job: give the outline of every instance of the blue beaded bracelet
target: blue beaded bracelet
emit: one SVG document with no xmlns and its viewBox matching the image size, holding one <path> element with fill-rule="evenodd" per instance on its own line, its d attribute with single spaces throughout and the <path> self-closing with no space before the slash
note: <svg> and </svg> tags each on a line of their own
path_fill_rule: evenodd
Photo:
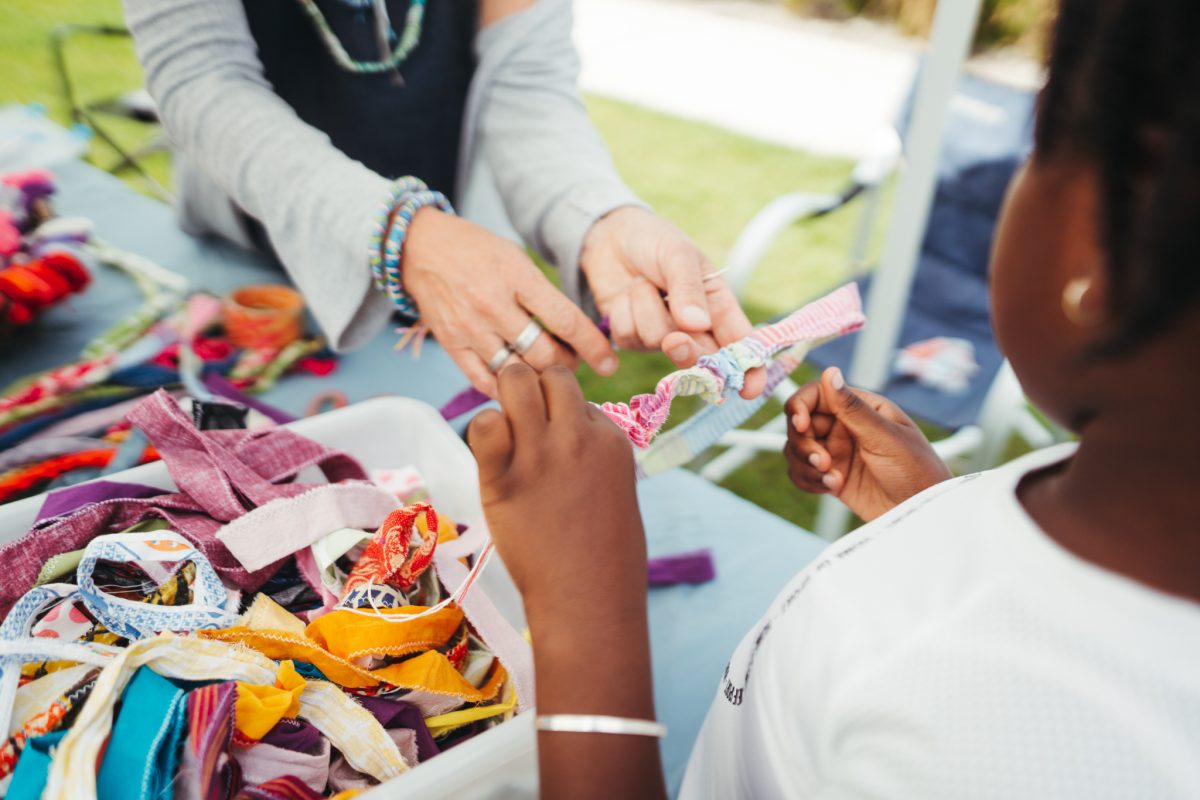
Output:
<svg viewBox="0 0 1200 800">
<path fill-rule="evenodd" d="M 425 207 L 435 207 L 446 213 L 454 214 L 454 210 L 446 196 L 440 192 L 425 190 L 408 193 L 401 201 L 392 218 L 383 246 L 382 270 L 383 274 L 382 288 L 397 308 L 404 314 L 414 319 L 419 318 L 419 311 L 412 297 L 404 291 L 401 276 L 401 261 L 404 243 L 408 229 L 416 212 Z"/>
</svg>

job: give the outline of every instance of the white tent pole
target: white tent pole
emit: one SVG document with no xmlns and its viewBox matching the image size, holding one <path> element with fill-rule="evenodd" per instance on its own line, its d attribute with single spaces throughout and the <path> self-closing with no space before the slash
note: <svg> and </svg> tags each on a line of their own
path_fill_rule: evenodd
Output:
<svg viewBox="0 0 1200 800">
<path fill-rule="evenodd" d="M 874 275 L 866 312 L 869 323 L 857 342 L 849 377 L 853 385 L 876 390 L 885 386 L 905 313 L 936 184 L 937 166 L 946 115 L 970 47 L 982 0 L 939 0 L 930 37 L 930 44 L 915 92 L 915 102 L 907 140 L 907 164 L 901 178 L 879 268 Z M 814 532 L 831 541 L 844 533 L 850 517 L 848 509 L 836 500 L 825 495 L 820 503 Z"/>
<path fill-rule="evenodd" d="M 926 227 L 936 182 L 938 158 L 947 111 L 970 47 L 982 0 L 940 0 L 937 5 L 929 47 L 915 92 L 915 103 L 907 139 L 907 165 L 902 174 L 880 264 L 874 276 L 866 311 L 869 323 L 857 342 L 850 377 L 853 384 L 878 391 L 886 383 L 909 296 L 920 247 Z"/>
</svg>

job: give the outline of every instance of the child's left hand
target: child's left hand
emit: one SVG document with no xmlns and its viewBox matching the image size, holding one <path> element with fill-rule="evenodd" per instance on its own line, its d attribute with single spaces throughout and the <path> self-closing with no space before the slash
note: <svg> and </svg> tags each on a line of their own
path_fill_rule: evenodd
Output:
<svg viewBox="0 0 1200 800">
<path fill-rule="evenodd" d="M 483 505 L 495 544 L 524 599 L 531 628 L 561 622 L 566 625 L 616 623 L 628 615 L 645 615 L 646 545 L 636 497 L 632 448 L 621 430 L 585 399 L 572 372 L 556 365 L 540 375 L 524 363 L 506 367 L 498 376 L 499 396 L 503 411 L 481 411 L 469 428 L 468 439 L 478 461 Z M 561 619 L 564 608 L 570 611 L 570 619 Z"/>
</svg>

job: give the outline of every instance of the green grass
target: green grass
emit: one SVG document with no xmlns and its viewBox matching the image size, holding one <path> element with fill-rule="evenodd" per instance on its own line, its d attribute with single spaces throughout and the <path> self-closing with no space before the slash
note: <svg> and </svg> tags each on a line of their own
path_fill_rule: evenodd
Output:
<svg viewBox="0 0 1200 800">
<path fill-rule="evenodd" d="M 782 193 L 799 190 L 827 191 L 840 187 L 852 166 L 848 161 L 818 157 L 762 143 L 715 128 L 594 96 L 587 105 L 628 184 L 660 213 L 676 222 L 721 265 L 743 225 L 766 203 Z M 44 103 L 54 120 L 70 123 L 68 110 L 50 54 L 50 33 L 58 23 L 120 24 L 121 14 L 118 0 L 6 0 L 0 7 L 0 102 Z M 833 216 L 787 232 L 760 268 L 748 292 L 747 308 L 757 322 L 789 310 L 837 282 L 844 274 L 846 245 L 855 214 Z M 72 40 L 68 60 L 82 99 L 93 100 L 115 95 L 141 84 L 141 76 L 129 42 L 125 39 L 82 37 Z M 731 477 L 726 486 L 752 501 L 802 525 L 812 524 L 814 501 L 799 495 L 787 481 L 781 456 L 763 456 Z M 595 400 L 627 399 L 630 395 L 650 390 L 671 365 L 661 354 L 623 354 L 621 372 L 606 381 L 586 373 L 582 378 L 587 396 Z M 111 125 L 116 137 L 127 147 L 141 143 L 149 133 L 144 126 L 128 122 Z M 105 169 L 116 162 L 115 153 L 95 141 L 90 158 Z M 164 156 L 149 161 L 150 172 L 165 182 L 169 167 Z"/>
</svg>

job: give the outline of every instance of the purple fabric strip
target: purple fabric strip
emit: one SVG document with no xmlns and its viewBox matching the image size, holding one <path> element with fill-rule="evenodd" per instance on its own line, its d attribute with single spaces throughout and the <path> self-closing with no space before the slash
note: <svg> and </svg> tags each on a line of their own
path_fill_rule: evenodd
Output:
<svg viewBox="0 0 1200 800">
<path fill-rule="evenodd" d="M 430 734 L 419 709 L 414 705 L 405 701 L 374 697 L 360 697 L 358 702 L 376 718 L 385 729 L 405 728 L 415 731 L 418 750 L 419 761 L 425 761 L 438 754 L 440 750 Z"/>
<path fill-rule="evenodd" d="M 716 575 L 715 565 L 711 550 L 706 549 L 697 551 L 650 559 L 648 563 L 648 585 L 661 587 L 682 584 L 697 584 L 709 582 L 715 579 Z"/>
<path fill-rule="evenodd" d="M 297 417 L 291 415 L 284 411 L 248 395 L 240 390 L 224 377 L 218 373 L 210 371 L 204 375 L 203 384 L 214 394 L 224 398 L 239 403 L 260 413 L 278 424 L 284 424 L 295 421 Z"/>
<path fill-rule="evenodd" d="M 166 490 L 142 484 L 98 480 L 54 491 L 47 496 L 35 520 L 35 524 L 47 519 L 70 514 L 87 505 L 107 500 L 122 499 L 141 499 L 154 497 L 167 493 Z"/>
<path fill-rule="evenodd" d="M 321 732 L 310 723 L 299 720 L 283 719 L 264 735 L 260 741 L 280 748 L 304 754 L 310 754 L 316 750 L 321 740 Z"/>
<path fill-rule="evenodd" d="M 473 387 L 469 388 L 455 395 L 439 410 L 445 420 L 451 420 L 469 412 L 490 401 L 489 397 Z"/>
</svg>

